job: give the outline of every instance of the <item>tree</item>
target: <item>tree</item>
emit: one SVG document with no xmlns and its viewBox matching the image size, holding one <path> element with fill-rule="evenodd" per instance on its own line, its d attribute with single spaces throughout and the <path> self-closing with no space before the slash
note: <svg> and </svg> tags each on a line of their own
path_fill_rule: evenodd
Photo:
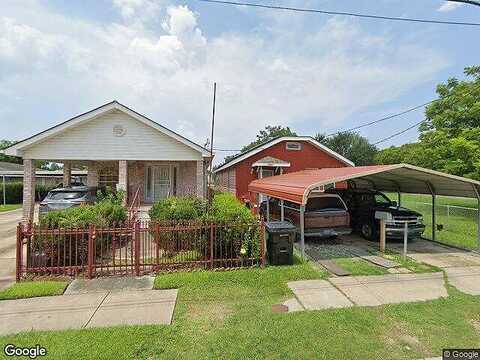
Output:
<svg viewBox="0 0 480 360">
<path fill-rule="evenodd" d="M 426 159 L 422 144 L 418 143 L 409 143 L 396 147 L 397 146 L 392 146 L 388 148 L 378 151 L 375 157 L 374 162 L 377 164 L 393 164 L 404 163 L 415 164 L 420 166 L 424 166 L 428 159 Z"/>
<path fill-rule="evenodd" d="M 248 144 L 242 147 L 240 153 L 244 153 L 257 146 L 278 137 L 287 136 L 297 136 L 297 134 L 288 127 L 276 126 L 267 126 L 256 135 L 256 140 L 255 140 Z M 224 163 L 226 163 L 238 155 L 226 156 Z"/>
<path fill-rule="evenodd" d="M 0 161 L 14 163 L 22 164 L 22 159 L 18 157 L 5 155 L 0 153 Z M 4 138 L 4 140 L 0 140 L 0 150 L 7 148 L 17 142 L 15 141 L 5 140 Z"/>
<path fill-rule="evenodd" d="M 420 128 L 420 141 L 423 146 L 429 167 L 438 170 L 461 176 L 469 177 L 475 179 L 480 179 L 480 66 L 466 67 L 465 72 L 468 79 L 463 81 L 453 78 L 449 79 L 445 84 L 438 85 L 437 90 L 440 99 L 427 107 L 426 112 L 426 120 Z"/>
<path fill-rule="evenodd" d="M 390 148 L 381 151 L 376 158 L 377 163 L 390 163 L 394 158 L 396 162 L 405 162 L 424 167 L 474 179 L 480 180 L 480 66 L 464 68 L 467 79 L 462 81 L 451 77 L 446 83 L 436 86 L 439 99 L 428 106 L 425 111 L 426 119 L 420 127 L 419 143 Z"/>
<path fill-rule="evenodd" d="M 328 138 L 323 134 L 317 134 L 314 138 L 321 143 L 353 162 L 358 166 L 369 165 L 373 164 L 375 155 L 377 152 L 377 148 L 364 137 L 356 133 L 350 132 L 342 132 Z"/>
</svg>

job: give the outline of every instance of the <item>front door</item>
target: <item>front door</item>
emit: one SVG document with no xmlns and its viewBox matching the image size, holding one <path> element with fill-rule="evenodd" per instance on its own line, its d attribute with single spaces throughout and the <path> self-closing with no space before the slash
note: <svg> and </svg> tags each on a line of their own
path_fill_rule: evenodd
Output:
<svg viewBox="0 0 480 360">
<path fill-rule="evenodd" d="M 158 200 L 166 198 L 173 195 L 172 193 L 171 178 L 171 169 L 170 165 L 154 165 L 150 166 L 147 166 L 146 173 L 146 182 L 145 180 L 146 188 L 146 200 L 150 202 L 157 202 Z"/>
</svg>

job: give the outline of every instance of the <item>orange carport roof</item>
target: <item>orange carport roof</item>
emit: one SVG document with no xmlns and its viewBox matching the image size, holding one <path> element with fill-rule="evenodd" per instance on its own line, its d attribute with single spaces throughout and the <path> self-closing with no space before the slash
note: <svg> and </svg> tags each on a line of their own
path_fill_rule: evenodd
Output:
<svg viewBox="0 0 480 360">
<path fill-rule="evenodd" d="M 440 195 L 470 197 L 477 197 L 480 190 L 480 182 L 473 180 L 418 167 L 407 164 L 396 164 L 394 165 L 384 165 L 353 167 L 329 168 L 306 170 L 255 180 L 250 183 L 248 188 L 250 192 L 264 194 L 269 196 L 294 202 L 300 204 L 305 204 L 311 191 L 323 185 L 346 181 L 351 182 L 356 188 L 375 189 L 381 191 L 386 191 L 423 194 L 429 194 L 433 193 Z"/>
</svg>

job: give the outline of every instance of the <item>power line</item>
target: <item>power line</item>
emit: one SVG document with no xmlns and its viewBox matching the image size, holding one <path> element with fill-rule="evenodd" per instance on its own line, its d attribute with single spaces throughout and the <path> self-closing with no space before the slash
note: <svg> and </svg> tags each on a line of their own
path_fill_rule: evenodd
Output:
<svg viewBox="0 0 480 360">
<path fill-rule="evenodd" d="M 382 20 L 398 21 L 409 22 L 424 23 L 448 25 L 473 26 L 480 26 L 480 23 L 445 21 L 428 19 L 424 19 L 401 17 L 395 17 L 348 12 L 329 11 L 316 9 L 301 8 L 281 6 L 269 5 L 254 3 L 234 1 L 218 0 L 196 0 L 202 2 L 220 4 L 225 5 L 244 6 L 268 9 L 281 10 L 308 13 L 315 13 L 329 15 L 338 15 L 363 18 Z"/>
<path fill-rule="evenodd" d="M 426 106 L 437 101 L 442 100 L 440 99 L 435 99 L 425 103 L 408 109 L 398 113 L 394 114 L 366 123 L 347 129 L 339 131 L 325 135 L 327 137 L 333 136 L 341 133 L 348 132 L 356 130 L 382 122 L 393 118 L 398 117 Z"/>
<path fill-rule="evenodd" d="M 378 141 L 372 144 L 375 145 L 376 145 L 391 139 L 400 135 L 412 129 L 417 127 L 426 120 L 421 120 L 423 121 L 418 122 L 407 128 L 391 135 Z"/>
</svg>

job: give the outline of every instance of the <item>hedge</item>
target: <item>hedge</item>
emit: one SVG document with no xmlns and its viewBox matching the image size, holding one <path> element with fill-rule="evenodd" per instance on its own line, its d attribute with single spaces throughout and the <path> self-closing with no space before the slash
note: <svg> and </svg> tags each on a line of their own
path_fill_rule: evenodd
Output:
<svg viewBox="0 0 480 360">
<path fill-rule="evenodd" d="M 5 186 L 6 204 L 17 204 L 22 203 L 23 199 L 23 182 L 6 182 Z M 36 201 L 40 201 L 44 199 L 48 192 L 56 186 L 49 186 L 38 184 L 36 184 L 35 197 Z M 2 192 L 1 196 L 1 200 L 3 203 L 3 187 L 0 187 Z"/>
</svg>

